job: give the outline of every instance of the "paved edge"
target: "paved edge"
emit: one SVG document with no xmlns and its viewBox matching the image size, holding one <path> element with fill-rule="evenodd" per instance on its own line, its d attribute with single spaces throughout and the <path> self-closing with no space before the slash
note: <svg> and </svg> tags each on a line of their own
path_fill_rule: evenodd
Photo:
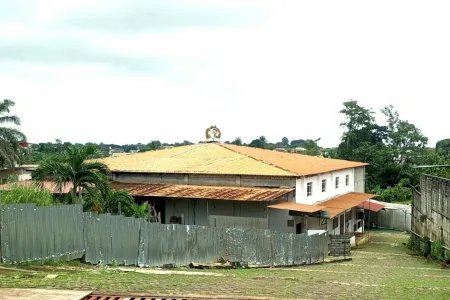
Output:
<svg viewBox="0 0 450 300">
<path fill-rule="evenodd" d="M 0 299 L 29 300 L 47 299 L 58 300 L 81 300 L 93 292 L 90 291 L 85 291 L 63 290 L 48 289 L 16 288 L 0 288 Z"/>
</svg>

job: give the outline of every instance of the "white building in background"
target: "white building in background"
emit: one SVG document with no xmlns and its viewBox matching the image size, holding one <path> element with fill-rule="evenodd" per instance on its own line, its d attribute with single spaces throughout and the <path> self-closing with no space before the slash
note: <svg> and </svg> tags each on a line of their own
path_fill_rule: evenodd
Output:
<svg viewBox="0 0 450 300">
<path fill-rule="evenodd" d="M 102 159 L 112 171 L 113 189 L 129 191 L 140 202 L 148 201 L 154 207 L 162 223 L 179 222 L 186 224 L 213 226 L 235 226 L 272 229 L 285 232 L 300 233 L 310 230 L 326 230 L 333 234 L 351 234 L 363 231 L 363 217 L 358 212 L 358 206 L 376 195 L 364 194 L 365 163 L 310 156 L 213 142 L 184 146 Z"/>
</svg>

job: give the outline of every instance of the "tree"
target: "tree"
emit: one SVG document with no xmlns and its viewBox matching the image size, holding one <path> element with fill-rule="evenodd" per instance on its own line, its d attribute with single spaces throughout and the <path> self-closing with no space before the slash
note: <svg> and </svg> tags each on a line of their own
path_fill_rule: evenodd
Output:
<svg viewBox="0 0 450 300">
<path fill-rule="evenodd" d="M 242 141 L 241 137 L 236 137 L 231 144 L 238 145 L 242 145 Z"/>
<path fill-rule="evenodd" d="M 310 139 L 306 140 L 302 147 L 306 149 L 306 150 L 304 154 L 315 156 L 320 154 L 320 148 L 317 143 L 316 141 Z"/>
<path fill-rule="evenodd" d="M 15 105 L 15 102 L 5 99 L 0 104 L 0 167 L 7 168 L 11 168 L 15 166 L 20 163 L 20 155 L 19 142 L 26 140 L 26 136 L 22 132 L 17 129 L 4 126 L 7 125 L 17 125 L 17 126 L 21 124 L 20 118 L 14 115 L 7 115 L 10 113 L 10 109 Z"/>
<path fill-rule="evenodd" d="M 450 138 L 446 138 L 448 139 L 444 139 L 437 142 L 435 147 L 437 153 L 447 159 L 449 159 L 450 157 Z"/>
<path fill-rule="evenodd" d="M 250 147 L 259 148 L 264 148 L 262 143 L 260 139 L 256 139 L 252 141 L 249 145 Z"/>
<path fill-rule="evenodd" d="M 289 141 L 287 137 L 283 137 L 282 140 L 282 144 L 286 147 L 290 146 L 289 145 Z"/>
<path fill-rule="evenodd" d="M 366 189 L 371 190 L 378 186 L 382 189 L 398 185 L 402 179 L 407 179 L 413 184 L 418 183 L 419 173 L 411 166 L 427 159 L 426 148 L 427 139 L 415 125 L 405 120 L 401 120 L 398 112 L 391 106 L 387 106 L 381 110 L 387 119 L 387 126 L 378 125 L 375 121 L 373 110 L 365 108 L 359 105 L 356 100 L 344 102 L 344 108 L 339 112 L 345 115 L 346 119 L 341 125 L 344 129 L 344 133 L 339 144 L 338 151 L 340 158 L 357 161 L 366 162 L 370 164 L 367 168 L 367 182 Z"/>
<path fill-rule="evenodd" d="M 293 140 L 290 142 L 290 146 L 294 148 L 297 147 L 302 147 L 305 142 L 305 140 L 301 139 L 296 139 L 298 140 Z"/>
<path fill-rule="evenodd" d="M 260 136 L 259 138 L 261 145 L 263 149 L 266 148 L 267 140 L 265 136 Z"/>
<path fill-rule="evenodd" d="M 60 190 L 66 184 L 71 183 L 73 187 L 69 195 L 68 202 L 79 202 L 81 199 L 81 190 L 82 188 L 91 193 L 95 193 L 95 189 L 106 189 L 108 169 L 106 165 L 97 161 L 86 161 L 98 152 L 98 148 L 91 145 L 90 146 L 76 147 L 72 146 L 68 148 L 61 154 L 46 158 L 32 174 L 32 178 L 37 182 L 50 181 L 55 182 Z M 77 198 L 77 191 L 79 194 Z"/>
<path fill-rule="evenodd" d="M 124 216 L 133 216 L 136 208 L 134 205 L 134 199 L 128 192 L 124 191 L 116 191 L 112 190 L 108 185 L 105 189 L 96 189 L 93 193 L 89 193 L 86 197 L 86 201 L 84 203 L 84 209 L 98 213 L 102 213 L 119 214 L 119 204 L 121 212 Z"/>
</svg>

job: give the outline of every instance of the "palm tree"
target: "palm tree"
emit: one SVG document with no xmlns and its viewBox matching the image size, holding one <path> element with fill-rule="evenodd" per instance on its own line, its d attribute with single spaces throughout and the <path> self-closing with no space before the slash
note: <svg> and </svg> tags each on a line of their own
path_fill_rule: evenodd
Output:
<svg viewBox="0 0 450 300">
<path fill-rule="evenodd" d="M 266 147 L 267 141 L 267 140 L 265 136 L 260 136 L 259 139 L 261 143 L 262 148 L 264 149 Z"/>
<path fill-rule="evenodd" d="M 94 193 L 99 189 L 105 191 L 108 187 L 107 177 L 108 169 L 106 165 L 97 161 L 86 161 L 91 157 L 97 154 L 99 150 L 95 145 L 87 145 L 79 147 L 70 146 L 61 154 L 45 158 L 38 168 L 32 174 L 33 179 L 39 182 L 50 181 L 54 182 L 60 190 L 67 184 L 72 184 L 72 191 L 68 194 L 70 197 L 69 202 L 78 202 L 81 198 L 81 189 L 84 189 L 90 193 Z M 77 191 L 79 194 L 77 198 Z"/>
<path fill-rule="evenodd" d="M 0 167 L 7 168 L 15 167 L 20 161 L 20 155 L 19 142 L 26 140 L 26 136 L 21 132 L 17 129 L 9 127 L 3 126 L 7 124 L 14 125 L 21 125 L 20 118 L 14 115 L 6 115 L 10 112 L 10 108 L 14 106 L 15 102 L 5 99 L 0 103 Z"/>
<path fill-rule="evenodd" d="M 124 191 L 114 191 L 109 186 L 105 189 L 99 189 L 94 192 L 87 195 L 84 205 L 85 210 L 93 211 L 99 213 L 104 213 L 119 214 L 119 205 L 122 214 L 126 216 L 133 216 L 136 210 L 134 199 L 128 192 Z"/>
<path fill-rule="evenodd" d="M 242 145 L 242 141 L 241 137 L 236 137 L 231 144 L 238 145 Z"/>
</svg>

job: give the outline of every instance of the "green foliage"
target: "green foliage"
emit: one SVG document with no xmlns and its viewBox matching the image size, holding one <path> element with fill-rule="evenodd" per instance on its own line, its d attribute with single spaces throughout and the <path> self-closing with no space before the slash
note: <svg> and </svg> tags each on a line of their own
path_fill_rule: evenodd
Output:
<svg viewBox="0 0 450 300">
<path fill-rule="evenodd" d="M 315 140 L 308 139 L 304 142 L 303 146 L 306 150 L 303 154 L 315 156 L 320 155 L 320 148 Z"/>
<path fill-rule="evenodd" d="M 439 261 L 443 261 L 445 258 L 445 253 L 443 248 L 441 247 L 444 245 L 442 241 L 436 241 L 431 244 L 431 254 L 433 258 Z"/>
<path fill-rule="evenodd" d="M 242 140 L 240 137 L 236 137 L 231 144 L 238 145 L 243 145 Z"/>
<path fill-rule="evenodd" d="M 370 164 L 367 168 L 367 180 L 366 189 L 370 190 L 377 189 L 384 190 L 394 186 L 394 190 L 389 190 L 386 194 L 387 199 L 392 192 L 403 192 L 402 185 L 395 189 L 402 179 L 407 178 L 413 186 L 418 183 L 420 172 L 411 166 L 421 163 L 427 159 L 427 152 L 426 145 L 428 140 L 416 126 L 405 120 L 401 120 L 398 113 L 392 106 L 388 106 L 382 109 L 382 113 L 387 117 L 387 126 L 383 126 L 379 125 L 375 122 L 374 111 L 358 105 L 357 101 L 352 100 L 344 103 L 344 107 L 340 112 L 345 115 L 346 119 L 341 125 L 344 127 L 345 131 L 338 149 L 340 158 L 357 161 L 366 162 Z M 401 198 L 405 195 L 399 195 L 395 198 Z"/>
<path fill-rule="evenodd" d="M 450 159 L 450 140 L 449 138 L 438 141 L 436 144 L 436 152 L 440 155 L 445 159 Z"/>
<path fill-rule="evenodd" d="M 135 211 L 133 206 L 134 202 L 134 198 L 130 194 L 125 191 L 116 191 L 112 190 L 108 185 L 106 188 L 100 189 L 94 189 L 87 194 L 85 198 L 84 207 L 85 210 L 92 211 L 98 213 L 102 213 L 119 214 L 119 204 L 120 206 L 122 215 L 127 216 L 133 216 Z"/>
<path fill-rule="evenodd" d="M 10 125 L 17 125 L 17 126 L 21 124 L 20 118 L 14 115 L 7 115 L 10 113 L 10 109 L 15 105 L 15 102 L 7 99 L 0 102 L 0 167 L 5 168 L 10 168 L 21 162 L 21 158 L 24 154 L 19 147 L 19 142 L 26 140 L 26 136 L 22 132 L 17 129 L 10 127 Z"/>
<path fill-rule="evenodd" d="M 2 204 L 34 203 L 38 206 L 46 206 L 53 205 L 57 204 L 51 192 L 34 184 L 28 186 L 17 184 L 13 184 L 12 188 L 9 190 L 1 192 L 1 200 Z"/>
<path fill-rule="evenodd" d="M 409 185 L 409 179 L 405 178 L 400 180 L 400 182 L 393 187 L 389 187 L 385 189 L 381 189 L 379 185 L 374 188 L 371 192 L 379 195 L 379 200 L 386 202 L 400 202 L 404 203 L 411 202 L 412 196 L 412 191 Z"/>
<path fill-rule="evenodd" d="M 55 154 L 43 160 L 39 166 L 32 174 L 33 179 L 39 182 L 48 181 L 55 182 L 61 189 L 66 183 L 71 183 L 73 187 L 71 191 L 66 198 L 67 202 L 71 203 L 75 203 L 79 202 L 79 198 L 76 193 L 82 188 L 90 192 L 95 192 L 95 189 L 106 189 L 107 183 L 107 178 L 108 170 L 106 165 L 100 162 L 94 161 L 87 161 L 91 156 L 96 154 L 99 149 L 95 146 L 90 145 L 77 147 L 73 146 L 68 147 L 65 151 L 60 154 Z"/>
<path fill-rule="evenodd" d="M 418 237 L 412 234 L 411 234 L 409 239 L 406 245 L 408 249 L 409 249 L 420 255 L 424 255 L 425 251 L 425 246 L 427 239 Z"/>
</svg>

